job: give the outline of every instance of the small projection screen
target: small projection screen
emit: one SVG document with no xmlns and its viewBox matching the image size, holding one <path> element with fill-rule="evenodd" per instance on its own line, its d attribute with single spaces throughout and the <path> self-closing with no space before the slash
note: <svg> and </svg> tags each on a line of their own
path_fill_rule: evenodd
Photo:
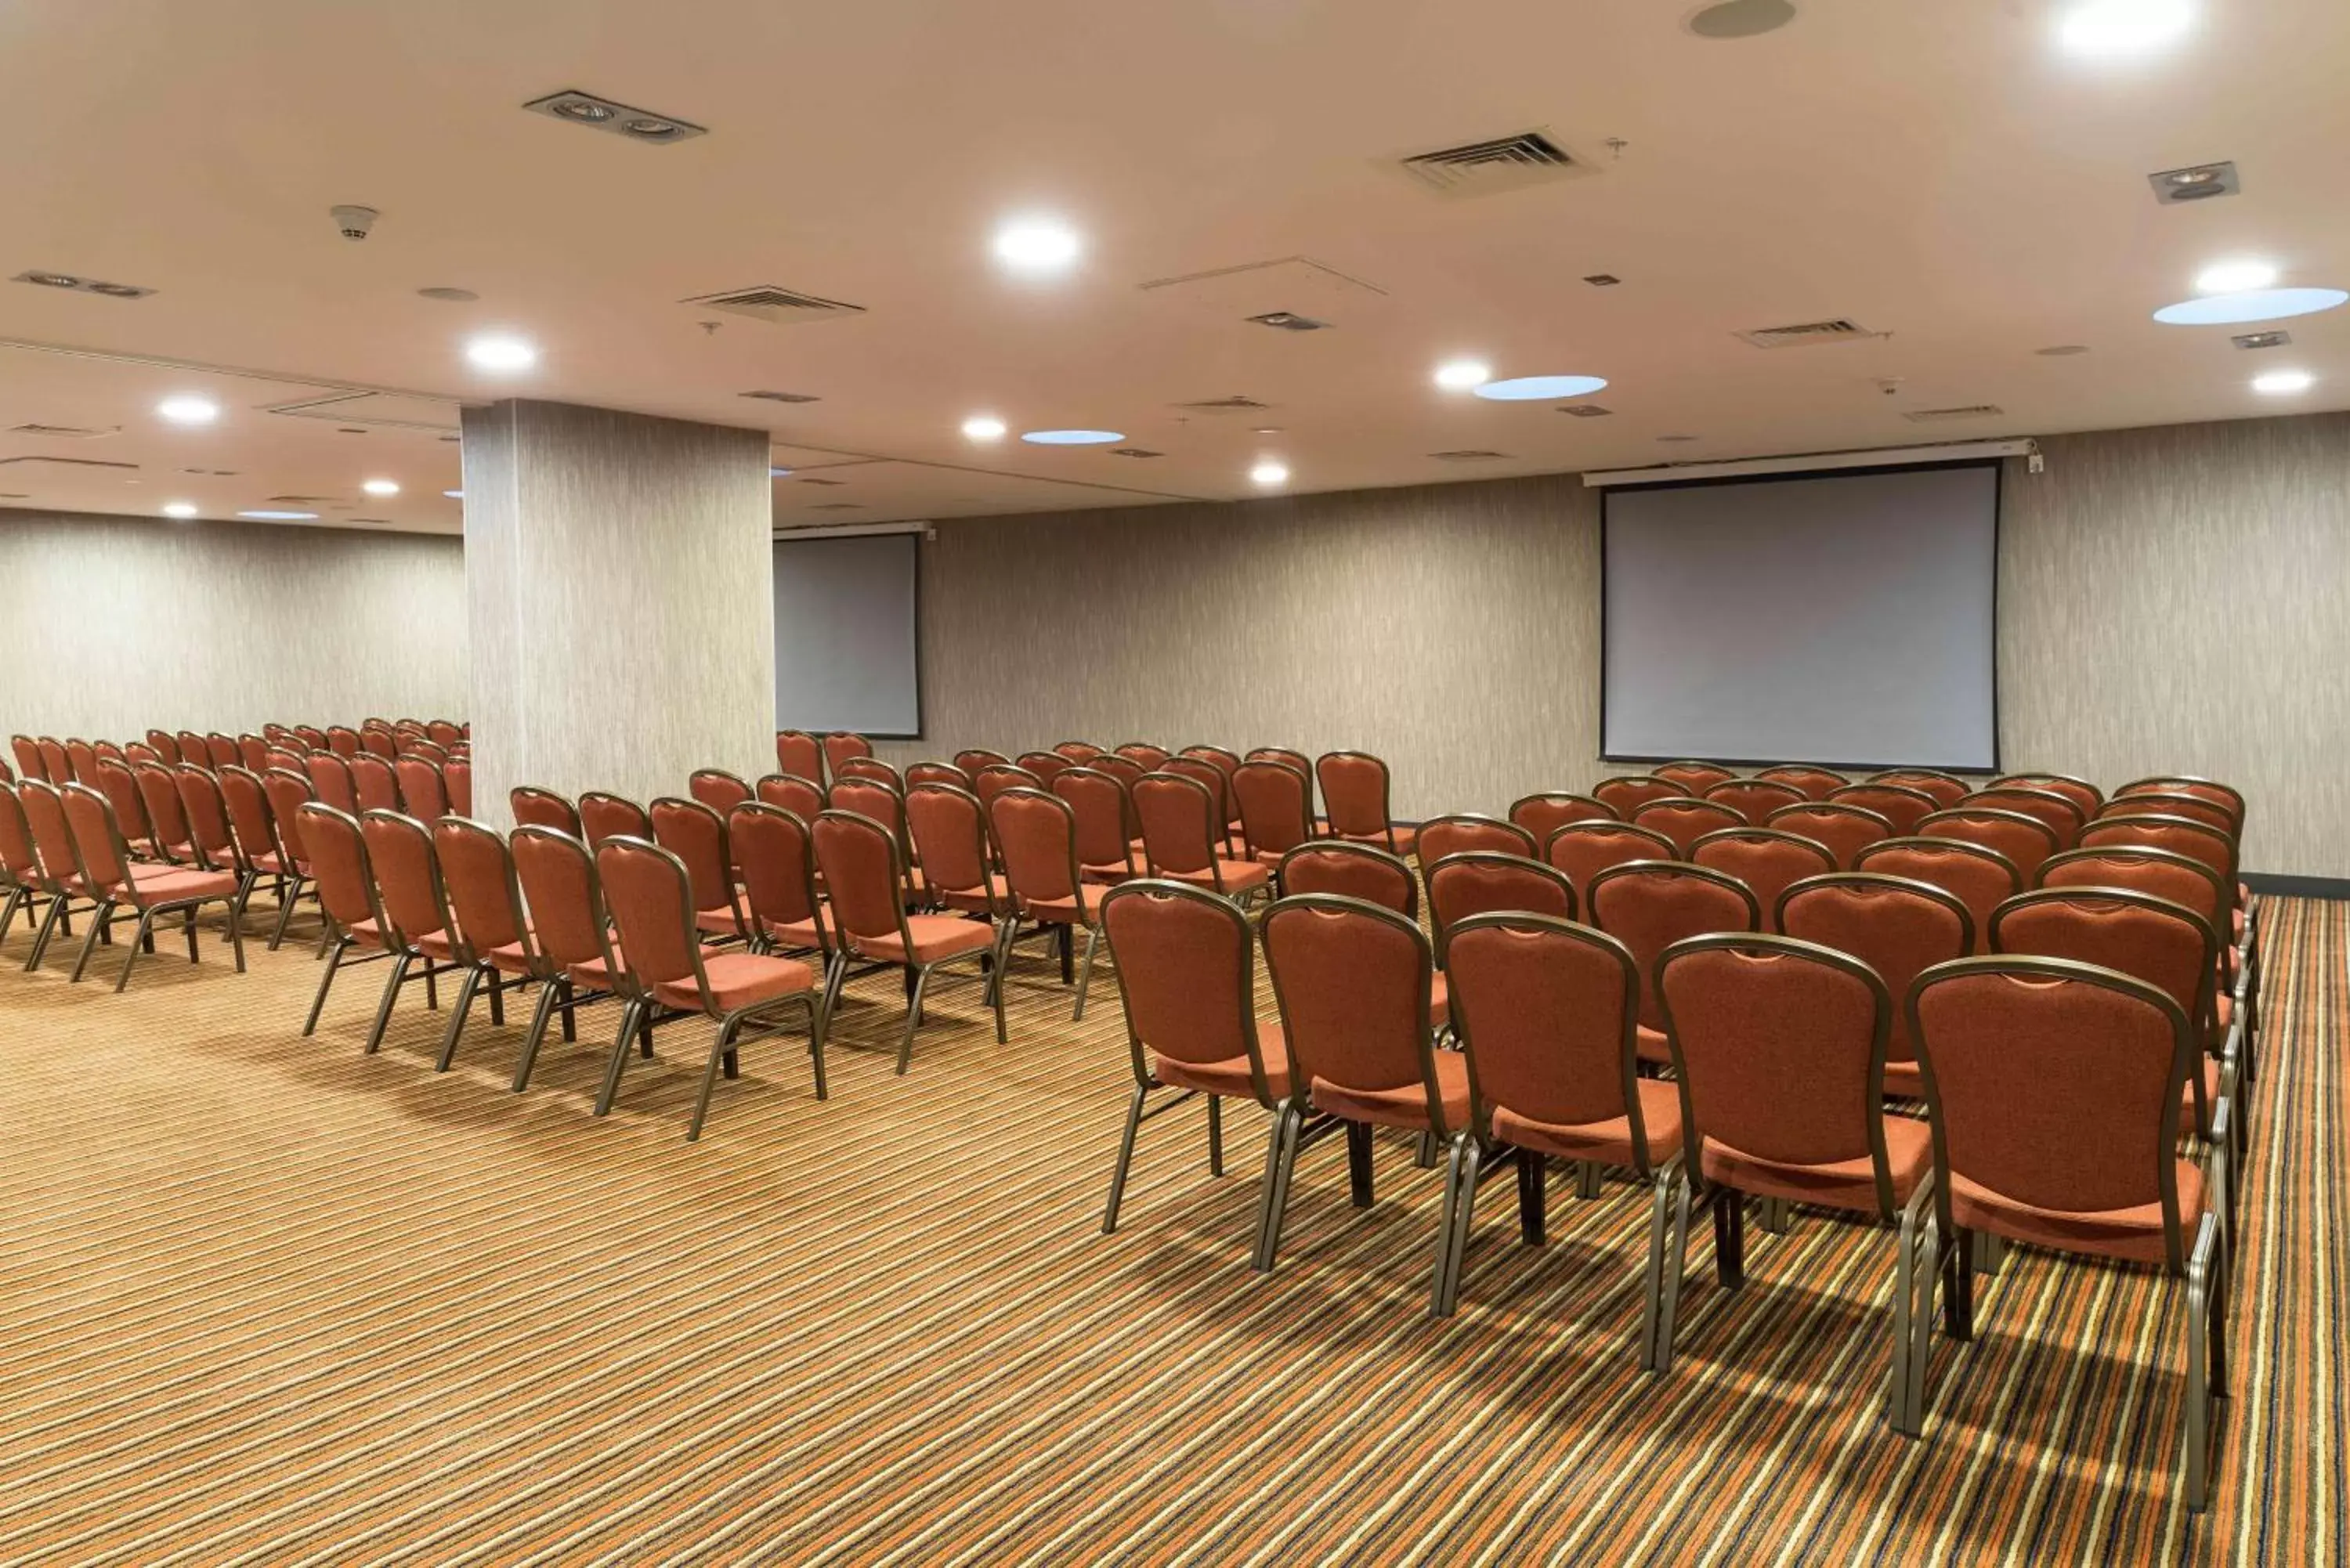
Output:
<svg viewBox="0 0 2350 1568">
<path fill-rule="evenodd" d="M 910 533 L 777 541 L 773 545 L 776 725 L 820 733 L 842 729 L 880 738 L 912 739 L 921 736 L 919 657 L 919 534 Z"/>
<path fill-rule="evenodd" d="M 1997 462 L 1609 489 L 1603 494 L 1603 756 L 1613 763 L 1695 758 L 1742 764 L 1798 761 L 1849 768 L 1913 765 L 1986 771 L 1997 768 L 1994 618 L 2000 473 Z"/>
</svg>

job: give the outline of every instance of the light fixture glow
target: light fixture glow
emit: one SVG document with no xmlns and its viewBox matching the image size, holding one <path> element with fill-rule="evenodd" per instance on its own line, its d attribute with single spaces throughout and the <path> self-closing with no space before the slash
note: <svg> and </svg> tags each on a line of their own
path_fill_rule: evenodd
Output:
<svg viewBox="0 0 2350 1568">
<path fill-rule="evenodd" d="M 1005 265 L 1024 273 L 1045 274 L 1062 272 L 1075 264 L 1082 252 L 1082 243 L 1076 232 L 1055 219 L 1030 218 L 1010 221 L 997 231 L 993 245 L 996 255 Z"/>
<path fill-rule="evenodd" d="M 220 414 L 219 405 L 209 398 L 196 395 L 175 395 L 163 400 L 157 407 L 158 415 L 172 422 L 185 425 L 202 425 L 213 423 Z"/>
<path fill-rule="evenodd" d="M 162 514 L 168 517 L 182 520 L 192 519 L 198 515 L 198 508 L 193 503 L 174 501 L 164 504 L 161 508 Z"/>
<path fill-rule="evenodd" d="M 241 510 L 237 514 L 241 518 L 267 521 L 285 521 L 315 520 L 318 514 L 313 512 L 262 509 Z"/>
<path fill-rule="evenodd" d="M 450 489 L 442 493 L 445 498 L 463 500 L 463 489 Z"/>
<path fill-rule="evenodd" d="M 1123 441 L 1126 438 L 1122 432 L 1084 429 L 1063 429 L 1059 430 L 1041 430 L 1024 432 L 1021 437 L 1023 441 L 1041 445 L 1078 445 L 1108 444 Z"/>
<path fill-rule="evenodd" d="M 2195 8 L 2190 0 L 2082 0 L 2064 15 L 2058 25 L 2058 37 L 2066 48 L 2082 55 L 2106 56 L 2148 52 L 2181 38 L 2193 26 Z"/>
<path fill-rule="evenodd" d="M 1286 465 L 1275 460 L 1265 460 L 1257 463 L 1251 469 L 1249 476 L 1253 483 L 1261 486 L 1272 487 L 1285 483 L 1290 477 L 1290 471 Z"/>
<path fill-rule="evenodd" d="M 2200 297 L 2168 306 L 2153 313 L 2156 321 L 2172 325 L 2212 325 L 2278 319 L 2310 314 L 2340 306 L 2350 299 L 2350 293 L 2335 288 L 2297 287 L 2254 290 Z"/>
<path fill-rule="evenodd" d="M 363 482 L 361 488 L 369 496 L 386 497 L 399 494 L 400 487 L 397 482 L 384 478 L 372 478 Z"/>
<path fill-rule="evenodd" d="M 1434 374 L 1435 385 L 1449 390 L 1471 390 L 1491 380 L 1492 373 L 1489 364 L 1474 359 L 1458 359 L 1440 365 Z"/>
<path fill-rule="evenodd" d="M 2307 371 L 2290 369 L 2267 372 L 2257 377 L 2251 382 L 2253 391 L 2265 395 L 2291 395 L 2307 390 L 2314 384 L 2314 377 Z"/>
<path fill-rule="evenodd" d="M 1609 384 L 1605 379 L 1588 375 L 1550 375 L 1517 378 L 1487 382 L 1473 389 L 1477 397 L 1492 400 L 1532 400 L 1570 398 L 1594 393 L 1606 388 Z"/>
<path fill-rule="evenodd" d="M 2276 267 L 2265 262 L 2247 259 L 2220 263 L 2206 268 L 2194 279 L 2194 288 L 2200 295 L 2220 295 L 2268 289 L 2275 283 L 2278 274 Z"/>
<path fill-rule="evenodd" d="M 537 352 L 534 346 L 522 338 L 504 334 L 486 334 L 471 338 L 465 348 L 466 358 L 477 369 L 499 372 L 511 372 L 527 369 L 536 362 Z"/>
<path fill-rule="evenodd" d="M 991 441 L 999 440 L 1008 431 L 1004 421 L 993 416 L 978 415 L 965 420 L 961 426 L 962 432 L 967 439 L 976 441 Z"/>
</svg>

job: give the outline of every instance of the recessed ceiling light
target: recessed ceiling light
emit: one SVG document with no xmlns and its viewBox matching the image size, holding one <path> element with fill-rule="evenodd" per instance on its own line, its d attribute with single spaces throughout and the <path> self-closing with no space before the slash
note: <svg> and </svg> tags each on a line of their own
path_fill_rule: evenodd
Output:
<svg viewBox="0 0 2350 1568">
<path fill-rule="evenodd" d="M 1284 427 L 1253 427 L 1252 433 L 1262 435 L 1269 435 L 1284 433 Z"/>
<path fill-rule="evenodd" d="M 2229 294 L 2268 289 L 2275 283 L 2279 271 L 2271 264 L 2257 260 L 2234 260 L 2213 265 L 2199 273 L 2193 282 L 2196 292 L 2205 295 Z"/>
<path fill-rule="evenodd" d="M 1440 388 L 1450 390 L 1470 390 L 1491 380 L 1491 366 L 1482 361 L 1471 359 L 1456 359 L 1440 366 L 1434 375 L 1435 382 Z"/>
<path fill-rule="evenodd" d="M 442 493 L 445 498 L 463 500 L 463 495 L 462 489 L 450 489 Z"/>
<path fill-rule="evenodd" d="M 1097 430 L 1066 429 L 1063 430 L 1041 430 L 1024 432 L 1021 438 L 1024 442 L 1044 445 L 1072 445 L 1113 444 L 1126 441 L 1122 432 Z"/>
<path fill-rule="evenodd" d="M 198 515 L 199 509 L 194 504 L 187 502 L 170 502 L 161 506 L 161 513 L 170 518 L 183 520 L 193 518 Z"/>
<path fill-rule="evenodd" d="M 1007 428 L 1003 421 L 992 416 L 977 415 L 965 420 L 961 426 L 962 432 L 967 439 L 976 441 L 993 441 L 1000 439 L 1006 433 Z"/>
<path fill-rule="evenodd" d="M 2333 309 L 2350 300 L 2350 294 L 2336 288 L 2302 287 L 2253 290 L 2197 298 L 2166 306 L 2153 313 L 2156 321 L 2175 325 L 2210 325 L 2278 319 Z"/>
<path fill-rule="evenodd" d="M 2265 373 L 2254 379 L 2251 384 L 2254 391 L 2266 395 L 2288 395 L 2304 391 L 2314 385 L 2314 378 L 2311 373 L 2301 370 L 2278 370 Z"/>
<path fill-rule="evenodd" d="M 398 494 L 401 487 L 397 482 L 387 478 L 371 478 L 363 482 L 361 488 L 369 496 L 387 497 Z"/>
<path fill-rule="evenodd" d="M 2190 0 L 2081 0 L 2064 15 L 2058 23 L 2058 36 L 2066 48 L 2084 55 L 2106 56 L 2150 51 L 2178 39 L 2192 26 L 2195 8 Z"/>
<path fill-rule="evenodd" d="M 1039 275 L 1062 272 L 1076 263 L 1082 250 L 1082 242 L 1074 231 L 1055 219 L 1032 218 L 1011 221 L 998 230 L 993 244 L 996 255 L 1003 264 L 1018 271 Z"/>
<path fill-rule="evenodd" d="M 553 105 L 551 111 L 566 118 L 598 124 L 614 119 L 614 110 L 601 104 L 585 100 L 572 99 Z"/>
<path fill-rule="evenodd" d="M 474 291 L 460 287 L 449 286 L 427 286 L 417 291 L 421 297 L 442 302 L 471 302 L 478 300 L 479 295 Z"/>
<path fill-rule="evenodd" d="M 470 339 L 465 348 L 466 358 L 476 369 L 502 372 L 517 371 L 529 369 L 536 363 L 537 352 L 533 345 L 519 337 L 504 334 L 484 334 Z"/>
<path fill-rule="evenodd" d="M 163 400 L 157 407 L 158 415 L 172 422 L 185 425 L 203 425 L 213 422 L 220 414 L 220 406 L 209 398 L 196 395 L 175 395 Z"/>
<path fill-rule="evenodd" d="M 285 521 L 315 520 L 318 514 L 315 512 L 263 509 L 241 510 L 237 514 L 241 518 L 267 521 Z"/>
<path fill-rule="evenodd" d="M 1531 400 L 1569 398 L 1589 394 L 1605 389 L 1609 383 L 1603 378 L 1582 375 L 1552 375 L 1517 378 L 1483 383 L 1473 389 L 1476 396 L 1492 400 Z"/>
<path fill-rule="evenodd" d="M 1290 471 L 1286 465 L 1275 460 L 1266 460 L 1258 462 L 1250 470 L 1249 478 L 1257 485 L 1269 487 L 1284 484 L 1290 479 Z"/>
</svg>

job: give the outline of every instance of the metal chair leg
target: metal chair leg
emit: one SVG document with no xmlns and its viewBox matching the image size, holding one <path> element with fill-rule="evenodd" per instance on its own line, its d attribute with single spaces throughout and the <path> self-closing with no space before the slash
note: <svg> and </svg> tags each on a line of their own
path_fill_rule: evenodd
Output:
<svg viewBox="0 0 2350 1568">
<path fill-rule="evenodd" d="M 2216 1217 L 2206 1212 L 2187 1269 L 2187 1352 L 2184 1449 L 2186 1506 L 2190 1512 L 2202 1512 L 2208 1501 L 2210 1385 L 2208 1369 L 2211 1324 L 2210 1304 L 2211 1267 L 2219 1239 Z"/>
<path fill-rule="evenodd" d="M 378 1011 L 364 1048 L 366 1054 L 373 1054 L 378 1051 L 390 1018 L 399 990 L 406 979 L 409 967 L 413 961 L 411 954 L 393 954 L 393 962 L 390 973 L 381 995 Z"/>
<path fill-rule="evenodd" d="M 1253 1267 L 1256 1272 L 1268 1272 L 1274 1265 L 1304 1113 L 1295 1104 L 1284 1103 L 1268 1140 L 1268 1163 L 1261 1207 L 1259 1235 Z"/>
<path fill-rule="evenodd" d="M 136 938 L 125 947 L 124 961 L 114 990 L 119 994 L 125 989 L 137 961 L 147 945 L 152 929 L 153 911 L 141 910 Z M 192 909 L 188 913 L 188 930 L 191 950 L 191 962 L 194 961 L 194 928 Z"/>
<path fill-rule="evenodd" d="M 820 994 L 812 994 L 805 999 L 809 1016 L 810 1046 L 816 1097 L 821 1101 L 828 1098 L 825 1057 L 825 1048 L 829 1023 L 828 1011 L 823 1006 Z"/>
<path fill-rule="evenodd" d="M 1372 1129 L 1368 1124 L 1349 1121 L 1345 1126 L 1351 1202 L 1358 1210 L 1371 1208 L 1375 1199 L 1372 1158 Z"/>
<path fill-rule="evenodd" d="M 278 890 L 278 911 L 267 946 L 269 951 L 278 951 L 286 933 L 295 904 L 299 896 L 299 877 L 289 886 L 281 882 Z"/>
<path fill-rule="evenodd" d="M 1685 1271 L 1687 1232 L 1692 1195 L 1690 1181 L 1679 1160 L 1659 1172 L 1651 1226 L 1647 1305 L 1644 1314 L 1642 1342 L 1644 1369 L 1661 1375 L 1670 1371 L 1672 1360 L 1672 1342 L 1681 1277 Z"/>
<path fill-rule="evenodd" d="M 908 1003 L 905 1026 L 902 1033 L 895 1072 L 899 1075 L 904 1075 L 909 1068 L 914 1035 L 920 1021 L 923 999 L 931 971 L 931 965 L 914 965 L 915 981 Z"/>
<path fill-rule="evenodd" d="M 69 976 L 69 983 L 79 983 L 98 942 L 99 933 L 109 926 L 113 909 L 112 903 L 104 903 L 93 911 L 89 927 Z"/>
<path fill-rule="evenodd" d="M 1073 1023 L 1082 1021 L 1100 935 L 1099 926 L 1087 927 L 1088 933 L 1078 980 L 1076 995 L 1072 1019 Z"/>
<path fill-rule="evenodd" d="M 626 1004 L 601 1088 L 592 1114 L 599 1117 L 608 1114 L 616 1095 L 632 1040 L 638 1032 L 639 1016 L 646 1005 L 640 1002 L 630 999 Z"/>
<path fill-rule="evenodd" d="M 1918 1427 L 1912 1399 L 1913 1322 L 1916 1314 L 1916 1282 L 1921 1222 L 1931 1185 L 1931 1173 L 1917 1186 L 1899 1217 L 1897 1237 L 1897 1263 L 1891 1329 L 1892 1341 L 1886 1399 L 1887 1423 L 1898 1435 L 1917 1436 Z"/>
<path fill-rule="evenodd" d="M 1220 1178 L 1224 1175 L 1221 1096 L 1210 1096 L 1207 1099 L 1207 1112 L 1210 1168 L 1211 1176 Z"/>
<path fill-rule="evenodd" d="M 723 1060 L 730 1054 L 742 1017 L 738 1014 L 723 1021 L 714 1035 L 686 1136 L 688 1142 L 698 1141 Z"/>
<path fill-rule="evenodd" d="M 60 923 L 67 899 L 63 894 L 52 898 L 36 935 L 33 945 L 23 966 L 24 972 L 31 972 L 36 969 L 53 935 Z"/>
<path fill-rule="evenodd" d="M 1547 1160 L 1542 1153 L 1521 1147 L 1516 1156 L 1519 1213 L 1522 1240 L 1525 1245 L 1541 1246 L 1546 1242 Z M 1579 1170 L 1590 1162 L 1577 1162 Z"/>
<path fill-rule="evenodd" d="M 1137 1084 L 1130 1097 L 1128 1112 L 1123 1127 L 1102 1226 L 1103 1234 L 1110 1234 L 1115 1231 L 1138 1132 L 1149 1090 L 1148 1085 Z"/>
<path fill-rule="evenodd" d="M 229 923 L 228 939 L 233 952 L 234 971 L 240 973 L 246 971 L 243 925 L 239 909 L 232 909 Z"/>
<path fill-rule="evenodd" d="M 349 944 L 347 940 L 338 940 L 334 946 L 314 998 L 312 1005 L 301 1033 L 305 1038 L 314 1033 L 329 990 L 337 975 L 342 958 Z"/>
<path fill-rule="evenodd" d="M 483 975 L 482 969 L 468 967 L 453 1001 L 434 1071 L 446 1073 L 452 1064 L 462 1033 Z"/>
<path fill-rule="evenodd" d="M 1448 1317 L 1454 1315 L 1466 1243 L 1473 1223 L 1473 1211 L 1482 1152 L 1475 1138 L 1465 1132 L 1454 1135 L 1447 1165 L 1446 1196 L 1440 1226 L 1437 1269 L 1432 1286 L 1430 1312 L 1432 1316 Z"/>
<path fill-rule="evenodd" d="M 4 943 L 19 910 L 28 907 L 34 896 L 28 888 L 19 885 L 11 888 L 5 907 L 0 907 L 0 943 Z"/>
<path fill-rule="evenodd" d="M 535 1012 L 524 1044 L 512 1085 L 513 1092 L 519 1094 L 525 1091 L 539 1048 L 549 1024 L 549 1020 L 560 994 L 557 982 L 542 981 Z"/>
</svg>

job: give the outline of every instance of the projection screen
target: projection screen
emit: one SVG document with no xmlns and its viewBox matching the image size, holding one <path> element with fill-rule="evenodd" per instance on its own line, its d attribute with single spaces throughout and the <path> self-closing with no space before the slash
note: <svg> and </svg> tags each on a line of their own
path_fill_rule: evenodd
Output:
<svg viewBox="0 0 2350 1568">
<path fill-rule="evenodd" d="M 1999 472 L 1997 462 L 1718 481 L 1609 490 L 1603 494 L 1603 756 L 1627 763 L 1694 758 L 1743 764 L 1800 761 L 1846 768 L 1921 765 L 1964 771 L 1997 768 L 1994 633 Z"/>
<path fill-rule="evenodd" d="M 778 728 L 850 731 L 879 738 L 914 739 L 922 732 L 920 696 L 918 534 L 905 533 L 802 540 L 778 539 L 773 545 L 776 721 Z"/>
</svg>

